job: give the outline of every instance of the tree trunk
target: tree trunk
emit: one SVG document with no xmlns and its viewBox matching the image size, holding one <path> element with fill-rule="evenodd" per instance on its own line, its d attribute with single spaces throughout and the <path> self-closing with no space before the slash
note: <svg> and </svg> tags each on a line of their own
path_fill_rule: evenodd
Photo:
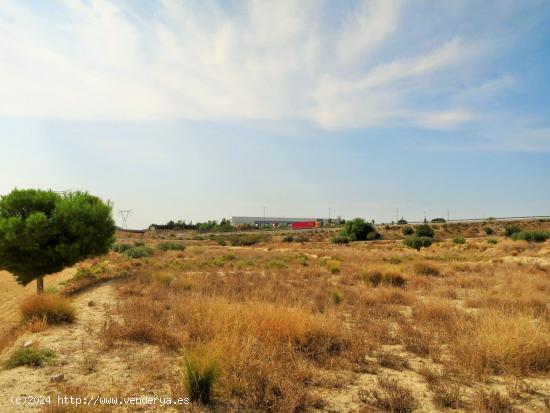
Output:
<svg viewBox="0 0 550 413">
<path fill-rule="evenodd" d="M 37 294 L 43 294 L 44 290 L 44 278 L 45 277 L 41 276 L 36 279 L 37 290 Z"/>
</svg>

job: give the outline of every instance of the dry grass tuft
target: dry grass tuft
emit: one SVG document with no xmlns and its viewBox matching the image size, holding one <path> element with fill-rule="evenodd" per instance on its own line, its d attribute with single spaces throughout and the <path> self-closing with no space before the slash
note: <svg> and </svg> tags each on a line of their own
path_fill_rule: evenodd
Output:
<svg viewBox="0 0 550 413">
<path fill-rule="evenodd" d="M 509 398 L 503 395 L 499 392 L 495 390 L 488 391 L 482 390 L 478 390 L 475 394 L 472 403 L 473 411 L 477 413 L 514 413 L 518 411 L 513 405 Z"/>
<path fill-rule="evenodd" d="M 49 324 L 56 324 L 64 322 L 72 322 L 75 318 L 75 309 L 68 299 L 65 298 L 56 294 L 39 294 L 30 297 L 21 304 L 20 309 L 23 316 L 23 322 L 35 321 L 45 318 Z"/>
<path fill-rule="evenodd" d="M 372 390 L 363 390 L 358 394 L 361 401 L 371 407 L 384 412 L 395 413 L 409 413 L 414 411 L 418 404 L 413 395 L 412 391 L 401 386 L 397 380 L 389 378 L 378 378 L 378 389 Z"/>
<path fill-rule="evenodd" d="M 424 262 L 418 262 L 414 264 L 414 272 L 419 275 L 426 276 L 432 276 L 436 277 L 441 275 L 440 270 L 436 267 L 434 265 Z"/>
<path fill-rule="evenodd" d="M 460 385 L 456 383 L 440 383 L 430 387 L 433 394 L 433 401 L 435 406 L 440 409 L 443 410 L 448 408 L 455 409 L 462 407 L 463 403 L 462 398 L 462 390 Z"/>
</svg>

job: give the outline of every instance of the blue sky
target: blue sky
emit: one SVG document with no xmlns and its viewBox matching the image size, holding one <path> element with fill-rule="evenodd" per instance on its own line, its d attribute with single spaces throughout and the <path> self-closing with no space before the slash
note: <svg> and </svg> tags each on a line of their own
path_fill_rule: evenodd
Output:
<svg viewBox="0 0 550 413">
<path fill-rule="evenodd" d="M 88 190 L 114 202 L 116 209 L 133 209 L 128 225 L 138 227 L 171 219 L 201 220 L 239 215 L 267 215 L 316 216 L 358 216 L 391 222 L 397 209 L 409 220 L 438 216 L 467 217 L 550 214 L 550 81 L 550 3 L 543 1 L 340 1 L 256 1 L 240 2 L 51 0 L 6 1 L 0 6 L 0 194 L 17 187 Z"/>
</svg>

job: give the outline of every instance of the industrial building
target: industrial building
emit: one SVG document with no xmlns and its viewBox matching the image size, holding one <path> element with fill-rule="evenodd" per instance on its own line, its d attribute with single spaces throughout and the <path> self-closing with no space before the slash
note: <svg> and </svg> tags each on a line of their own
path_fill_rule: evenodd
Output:
<svg viewBox="0 0 550 413">
<path fill-rule="evenodd" d="M 320 227 L 332 224 L 339 224 L 341 220 L 341 217 L 333 218 L 296 218 L 274 217 L 255 217 L 235 216 L 230 219 L 233 226 L 241 226 L 246 225 L 250 226 L 263 227 L 269 226 L 270 227 L 291 227 L 294 223 L 314 222 L 318 223 Z"/>
</svg>

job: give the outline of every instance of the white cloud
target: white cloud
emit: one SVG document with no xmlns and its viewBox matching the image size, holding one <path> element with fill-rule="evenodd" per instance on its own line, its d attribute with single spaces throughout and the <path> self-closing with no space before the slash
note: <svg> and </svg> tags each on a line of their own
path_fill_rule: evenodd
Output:
<svg viewBox="0 0 550 413">
<path fill-rule="evenodd" d="M 162 0 L 148 16 L 140 15 L 131 8 L 131 2 L 63 0 L 61 14 L 38 13 L 13 0 L 0 10 L 0 116 L 127 120 L 189 118 L 214 120 L 233 119 L 306 119 L 327 128 L 367 127 L 394 124 L 441 128 L 454 127 L 474 117 L 464 105 L 454 107 L 449 96 L 447 106 L 415 108 L 415 100 L 424 93 L 436 90 L 442 82 L 441 71 L 460 70 L 460 65 L 472 58 L 469 48 L 459 36 L 450 36 L 440 43 L 407 51 L 398 50 L 381 60 L 376 57 L 398 30 L 403 7 L 401 2 L 381 0 L 360 2 L 337 22 L 328 23 L 331 4 L 308 1 L 244 1 L 238 13 L 230 13 L 215 3 L 202 3 L 198 6 L 173 0 Z"/>
</svg>

